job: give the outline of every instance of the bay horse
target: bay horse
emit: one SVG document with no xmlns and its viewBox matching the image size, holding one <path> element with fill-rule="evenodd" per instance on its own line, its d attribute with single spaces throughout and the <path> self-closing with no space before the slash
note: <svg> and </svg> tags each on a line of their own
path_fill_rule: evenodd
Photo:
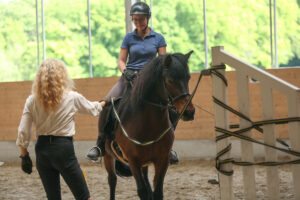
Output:
<svg viewBox="0 0 300 200">
<path fill-rule="evenodd" d="M 115 165 L 115 161 L 119 158 L 113 148 L 112 142 L 117 143 L 119 149 L 121 149 L 124 156 L 136 181 L 138 197 L 142 200 L 163 200 L 163 182 L 168 168 L 170 151 L 172 147 L 174 139 L 174 131 L 170 122 L 168 110 L 168 104 L 172 104 L 176 108 L 177 112 L 181 112 L 189 98 L 189 86 L 190 74 L 188 66 L 188 60 L 193 51 L 186 54 L 177 53 L 158 56 L 144 66 L 143 70 L 139 74 L 132 85 L 131 89 L 128 89 L 120 101 L 117 111 L 119 122 L 113 132 L 114 137 L 105 139 L 105 148 L 104 162 L 108 175 L 108 181 L 110 189 L 110 199 L 115 200 L 115 191 L 117 180 Z M 186 121 L 194 119 L 195 109 L 191 101 L 180 118 Z M 153 193 L 148 178 L 148 165 L 153 163 L 155 172 L 153 183 Z"/>
</svg>

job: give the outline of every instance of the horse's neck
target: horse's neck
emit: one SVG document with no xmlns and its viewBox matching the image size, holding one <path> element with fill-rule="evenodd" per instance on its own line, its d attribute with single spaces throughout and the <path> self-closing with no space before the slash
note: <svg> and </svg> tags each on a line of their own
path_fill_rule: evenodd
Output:
<svg viewBox="0 0 300 200">
<path fill-rule="evenodd" d="M 168 110 L 166 107 L 164 108 L 159 107 L 151 105 L 152 104 L 146 104 L 144 108 L 140 113 L 141 114 L 138 118 L 142 119 L 143 123 L 147 124 L 148 127 L 153 127 L 151 128 L 155 131 L 154 132 L 153 134 L 157 133 L 158 134 L 162 132 L 163 130 L 167 129 L 170 125 L 169 115 Z"/>
<path fill-rule="evenodd" d="M 154 89 L 154 92 L 150 95 L 148 97 L 144 103 L 144 105 L 141 111 L 141 113 L 145 113 L 147 114 L 142 116 L 148 120 L 146 121 L 149 121 L 155 124 L 158 122 L 167 123 L 168 123 L 169 119 L 168 110 L 168 105 L 167 96 L 165 93 L 165 92 L 161 86 L 159 86 L 158 89 Z"/>
<path fill-rule="evenodd" d="M 165 88 L 163 84 L 158 84 L 155 88 L 154 90 L 153 88 L 153 93 L 147 97 L 147 101 L 155 104 L 162 105 L 166 106 L 168 103 L 168 96 Z"/>
<path fill-rule="evenodd" d="M 146 99 L 142 100 L 141 104 L 136 104 L 140 106 L 133 106 L 130 116 L 129 115 L 126 121 L 126 124 L 132 124 L 128 127 L 135 127 L 131 130 L 129 128 L 130 136 L 138 139 L 151 140 L 158 137 L 161 134 L 171 126 L 169 116 L 167 105 L 165 103 L 161 106 L 157 106 L 162 100 L 166 101 L 167 96 L 162 96 L 161 93 L 162 87 L 157 89 L 153 89 L 153 93 L 149 94 Z"/>
</svg>

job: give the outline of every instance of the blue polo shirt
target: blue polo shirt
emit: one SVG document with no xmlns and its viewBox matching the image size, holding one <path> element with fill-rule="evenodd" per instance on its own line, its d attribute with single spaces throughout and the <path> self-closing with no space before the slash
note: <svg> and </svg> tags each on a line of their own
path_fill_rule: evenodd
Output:
<svg viewBox="0 0 300 200">
<path fill-rule="evenodd" d="M 149 33 L 144 39 L 137 34 L 136 31 L 126 34 L 126 35 L 123 40 L 121 47 L 128 50 L 129 58 L 126 67 L 130 69 L 141 70 L 145 64 L 155 57 L 158 52 L 159 47 L 167 46 L 164 37 L 160 34 L 155 32 L 151 29 Z"/>
</svg>

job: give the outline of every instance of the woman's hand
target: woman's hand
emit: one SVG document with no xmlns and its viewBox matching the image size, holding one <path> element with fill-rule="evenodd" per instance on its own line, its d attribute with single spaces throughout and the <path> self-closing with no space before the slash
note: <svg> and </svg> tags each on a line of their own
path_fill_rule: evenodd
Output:
<svg viewBox="0 0 300 200">
<path fill-rule="evenodd" d="M 104 105 L 105 107 L 106 102 L 103 100 L 99 102 L 103 109 Z"/>
<path fill-rule="evenodd" d="M 127 81 L 133 81 L 137 76 L 137 74 L 136 74 L 132 71 L 125 69 L 123 73 Z"/>
<path fill-rule="evenodd" d="M 26 148 L 25 148 L 21 146 L 20 147 L 21 157 L 25 157 L 28 153 L 29 154 Z"/>
<path fill-rule="evenodd" d="M 32 172 L 32 163 L 31 159 L 29 155 L 29 153 L 26 148 L 25 148 L 21 146 L 20 145 L 21 155 L 20 157 L 22 161 L 21 162 L 21 167 L 24 172 L 28 174 L 31 174 Z"/>
</svg>

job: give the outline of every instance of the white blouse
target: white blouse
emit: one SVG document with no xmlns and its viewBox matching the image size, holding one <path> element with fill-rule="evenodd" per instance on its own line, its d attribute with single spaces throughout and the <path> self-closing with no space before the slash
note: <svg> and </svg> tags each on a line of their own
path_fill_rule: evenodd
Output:
<svg viewBox="0 0 300 200">
<path fill-rule="evenodd" d="M 20 124 L 18 130 L 18 135 L 16 143 L 19 146 L 28 147 L 31 137 L 32 124 L 34 123 L 36 130 L 36 136 L 43 135 L 66 136 L 71 136 L 75 135 L 75 125 L 74 116 L 77 111 L 82 114 L 86 114 L 94 116 L 98 116 L 102 110 L 102 105 L 98 102 L 91 102 L 87 100 L 84 96 L 74 91 L 69 92 L 64 94 L 60 105 L 58 109 L 55 114 L 47 114 L 42 107 L 38 105 L 32 94 L 27 99 L 24 108 Z"/>
</svg>

